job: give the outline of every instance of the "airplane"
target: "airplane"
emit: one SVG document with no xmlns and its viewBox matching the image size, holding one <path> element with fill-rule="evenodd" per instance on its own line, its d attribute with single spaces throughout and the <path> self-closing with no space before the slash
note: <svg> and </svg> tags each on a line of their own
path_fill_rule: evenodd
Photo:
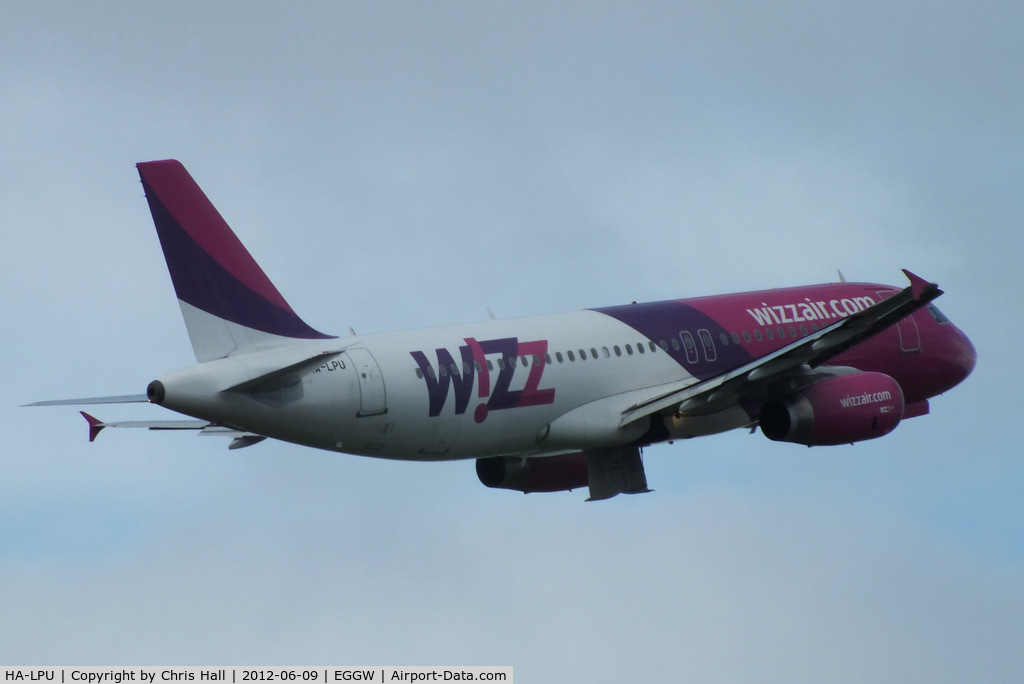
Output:
<svg viewBox="0 0 1024 684">
<path fill-rule="evenodd" d="M 852 443 L 888 435 L 902 420 L 930 413 L 929 400 L 962 382 L 976 366 L 976 351 L 969 339 L 932 303 L 943 291 L 907 270 L 908 287 L 845 282 L 606 307 L 568 313 L 395 332 L 339 337 L 314 330 L 296 314 L 180 162 L 164 160 L 136 164 L 197 363 L 150 382 L 145 394 L 35 402 L 32 406 L 147 402 L 190 417 L 186 420 L 104 422 L 83 411 L 92 442 L 103 428 L 187 429 L 231 437 L 230 449 L 248 447 L 269 438 L 332 451 L 380 458 L 423 461 L 475 459 L 478 478 L 485 486 L 531 493 L 588 489 L 590 501 L 649 491 L 641 453 L 645 446 L 745 428 L 774 440 L 816 447 Z"/>
</svg>

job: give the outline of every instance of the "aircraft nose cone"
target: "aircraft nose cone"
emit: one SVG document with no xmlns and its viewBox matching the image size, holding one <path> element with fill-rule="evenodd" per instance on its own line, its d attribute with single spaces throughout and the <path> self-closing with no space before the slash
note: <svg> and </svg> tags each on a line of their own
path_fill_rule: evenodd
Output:
<svg viewBox="0 0 1024 684">
<path fill-rule="evenodd" d="M 976 366 L 977 358 L 976 350 L 973 344 L 967 336 L 959 331 L 957 345 L 959 352 L 959 357 L 956 362 L 962 374 L 958 380 L 958 382 L 968 377 Z"/>
<path fill-rule="evenodd" d="M 976 365 L 977 357 L 975 347 L 963 332 L 951 324 L 942 327 L 942 334 L 931 338 L 925 346 L 925 352 L 922 358 L 924 365 L 920 367 L 921 374 L 917 376 L 916 389 L 921 390 L 924 397 L 932 397 L 943 393 L 959 384 L 969 376 Z"/>
</svg>

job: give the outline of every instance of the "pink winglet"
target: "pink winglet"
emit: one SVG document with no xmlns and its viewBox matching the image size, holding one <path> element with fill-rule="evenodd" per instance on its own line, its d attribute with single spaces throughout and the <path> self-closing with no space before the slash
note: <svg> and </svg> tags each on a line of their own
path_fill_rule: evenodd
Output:
<svg viewBox="0 0 1024 684">
<path fill-rule="evenodd" d="M 99 433 L 106 425 L 98 419 L 83 411 L 80 411 L 81 415 L 86 419 L 89 425 L 89 441 L 93 442 Z"/>
<path fill-rule="evenodd" d="M 902 269 L 902 271 L 909 280 L 914 299 L 920 299 L 925 292 L 930 289 L 937 288 L 937 284 L 928 282 L 906 269 Z"/>
</svg>

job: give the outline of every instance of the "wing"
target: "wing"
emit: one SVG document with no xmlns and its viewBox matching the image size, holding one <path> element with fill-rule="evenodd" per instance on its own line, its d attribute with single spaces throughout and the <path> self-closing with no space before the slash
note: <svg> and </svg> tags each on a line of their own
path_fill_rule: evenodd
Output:
<svg viewBox="0 0 1024 684">
<path fill-rule="evenodd" d="M 94 441 L 100 432 L 106 428 L 141 428 L 153 430 L 197 430 L 201 436 L 229 436 L 234 438 L 228 449 L 236 449 L 250 446 L 266 439 L 266 437 L 224 426 L 217 425 L 203 420 L 134 421 L 105 422 L 83 411 L 79 411 L 89 425 L 89 442 Z"/>
<path fill-rule="evenodd" d="M 847 350 L 880 333 L 943 294 L 937 286 L 903 269 L 910 282 L 909 286 L 897 294 L 815 333 L 731 371 L 696 384 L 663 388 L 662 392 L 626 407 L 622 412 L 620 425 L 625 425 L 645 416 L 673 407 L 683 413 L 710 413 L 734 403 L 741 397 L 759 398 L 774 383 L 802 367 L 815 368 Z"/>
<path fill-rule="evenodd" d="M 880 333 L 927 304 L 942 294 L 937 285 L 926 281 L 904 269 L 910 282 L 909 286 L 897 294 L 794 343 L 724 374 L 699 383 L 675 388 L 666 388 L 660 393 L 628 407 L 622 411 L 621 426 L 645 416 L 672 407 L 684 413 L 707 413 L 729 406 L 741 397 L 757 397 L 764 394 L 768 387 L 802 367 L 815 368 L 847 350 Z"/>
<path fill-rule="evenodd" d="M 755 399 L 764 397 L 774 384 L 804 369 L 812 369 L 822 365 L 836 356 L 885 330 L 943 294 L 938 286 L 904 270 L 911 285 L 895 295 L 819 331 L 726 373 L 694 384 L 688 380 L 620 395 L 618 401 L 620 408 L 620 429 L 644 417 L 669 409 L 691 414 L 711 413 L 733 404 L 742 397 Z"/>
</svg>

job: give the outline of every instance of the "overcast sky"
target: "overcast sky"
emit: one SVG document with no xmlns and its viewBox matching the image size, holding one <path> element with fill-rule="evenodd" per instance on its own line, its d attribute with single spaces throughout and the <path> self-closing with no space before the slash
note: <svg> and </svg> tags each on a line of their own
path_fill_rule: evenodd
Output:
<svg viewBox="0 0 1024 684">
<path fill-rule="evenodd" d="M 1024 195 L 1024 6 L 1019 2 L 659 2 L 6 3 L 0 11 L 0 326 L 4 334 L 0 408 L 0 664 L 478 664 L 513 665 L 518 681 L 929 681 L 1021 681 L 1024 677 L 1024 488 L 1018 392 L 1024 381 L 1020 356 Z M 836 276 L 901 285 L 905 266 L 946 289 L 938 304 L 975 342 L 980 360 L 971 378 L 881 441 L 812 450 L 738 432 L 645 450 L 651 494 L 587 504 L 585 492 L 527 496 L 480 486 L 471 463 L 393 463 L 269 442 L 230 453 L 224 441 L 181 433 L 115 432 L 90 445 L 76 408 L 19 408 L 39 399 L 142 392 L 149 380 L 194 361 L 134 165 L 167 157 L 181 159 L 299 314 L 318 330 L 372 332 L 500 317 L 835 280 Z M 93 411 L 107 420 L 172 417 L 155 406 L 108 406 Z"/>
</svg>

